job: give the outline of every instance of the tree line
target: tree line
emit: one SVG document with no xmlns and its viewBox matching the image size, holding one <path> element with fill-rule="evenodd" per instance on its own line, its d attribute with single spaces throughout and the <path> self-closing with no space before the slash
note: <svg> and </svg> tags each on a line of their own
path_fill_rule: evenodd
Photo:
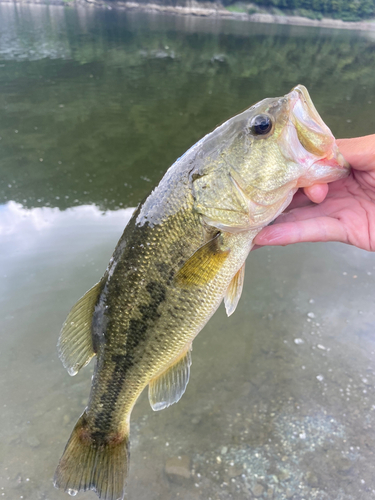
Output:
<svg viewBox="0 0 375 500">
<path fill-rule="evenodd" d="M 298 11 L 308 17 L 312 17 L 319 18 L 323 16 L 331 17 L 348 21 L 354 21 L 375 16 L 375 0 L 254 0 L 259 6 L 268 7 L 276 7 L 280 9 Z M 232 0 L 226 0 L 227 2 L 232 3 Z"/>
<path fill-rule="evenodd" d="M 198 3 L 207 4 L 207 2 L 215 4 L 220 3 L 229 10 L 237 12 L 247 12 L 250 14 L 258 12 L 264 9 L 275 14 L 298 15 L 314 19 L 320 19 L 327 17 L 349 21 L 358 21 L 375 17 L 375 0 L 252 0 L 252 4 L 247 0 L 196 0 Z M 186 6 L 190 4 L 190 0 L 153 0 L 153 3 L 158 3 L 162 5 L 182 6 Z M 150 0 L 136 0 L 140 3 L 150 3 Z"/>
</svg>

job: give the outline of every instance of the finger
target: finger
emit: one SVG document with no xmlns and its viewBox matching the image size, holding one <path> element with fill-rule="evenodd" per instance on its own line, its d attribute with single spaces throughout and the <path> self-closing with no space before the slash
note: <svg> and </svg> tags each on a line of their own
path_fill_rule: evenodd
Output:
<svg viewBox="0 0 375 500">
<path fill-rule="evenodd" d="M 317 203 L 321 203 L 326 197 L 328 193 L 328 189 L 329 189 L 327 184 L 316 184 L 309 187 L 304 188 L 304 192 L 306 195 L 312 202 Z"/>
<path fill-rule="evenodd" d="M 282 223 L 264 228 L 255 238 L 254 242 L 257 246 L 272 245 L 270 246 L 281 245 L 287 245 L 302 242 L 334 241 L 347 242 L 346 232 L 341 222 L 336 219 L 328 217 L 319 217 L 312 219 L 304 220 L 293 222 Z"/>
<path fill-rule="evenodd" d="M 340 214 L 347 209 L 347 200 L 343 197 L 327 197 L 322 203 L 316 204 L 312 204 L 301 207 L 298 207 L 290 211 L 282 213 L 274 222 L 275 226 L 280 223 L 293 222 L 317 218 L 320 217 L 326 217 L 338 219 Z"/>
<path fill-rule="evenodd" d="M 298 190 L 294 196 L 292 201 L 286 210 L 288 212 L 293 209 L 308 206 L 312 204 L 312 202 L 316 204 L 322 202 L 326 198 L 329 189 L 327 184 L 315 184 L 315 185 Z"/>
<path fill-rule="evenodd" d="M 336 142 L 341 153 L 354 169 L 367 171 L 371 170 L 375 170 L 375 134 L 367 136 L 349 139 L 338 139 Z"/>
<path fill-rule="evenodd" d="M 302 189 L 299 189 L 293 197 L 292 201 L 285 210 L 288 211 L 298 208 L 306 206 L 311 205 L 311 202 Z"/>
<path fill-rule="evenodd" d="M 279 217 L 276 218 L 273 224 L 275 225 L 289 223 L 293 223 L 299 221 L 317 218 L 318 217 L 324 217 L 332 215 L 326 206 L 327 202 L 321 205 L 313 204 L 310 201 L 308 205 L 294 208 L 287 212 L 282 213 Z"/>
</svg>

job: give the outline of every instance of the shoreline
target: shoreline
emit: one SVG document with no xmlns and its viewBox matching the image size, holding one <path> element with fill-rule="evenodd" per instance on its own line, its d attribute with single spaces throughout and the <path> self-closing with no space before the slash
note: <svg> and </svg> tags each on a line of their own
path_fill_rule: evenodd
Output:
<svg viewBox="0 0 375 500">
<path fill-rule="evenodd" d="M 185 6 L 169 6 L 152 3 L 145 4 L 132 1 L 126 2 L 116 2 L 114 8 L 124 8 L 128 10 L 139 10 L 149 12 L 153 12 L 168 13 L 180 15 L 189 15 L 203 17 L 215 17 L 225 19 L 231 19 L 261 23 L 293 25 L 340 29 L 360 30 L 367 31 L 375 31 L 375 18 L 371 21 L 346 22 L 329 18 L 324 18 L 321 20 L 315 20 L 300 16 L 280 15 L 276 15 L 269 13 L 255 13 L 251 14 L 234 12 L 228 10 L 217 4 L 216 8 L 202 7 L 195 1 L 193 5 Z M 100 0 L 78 0 L 80 3 L 106 6 L 110 3 Z M 110 5 L 112 8 L 112 1 Z"/>
<path fill-rule="evenodd" d="M 179 6 L 163 5 L 156 3 L 141 3 L 134 1 L 79 0 L 0 0 L 0 4 L 33 5 L 56 5 L 68 7 L 78 6 L 91 8 L 95 7 L 109 9 L 116 9 L 132 11 L 141 11 L 151 13 L 164 13 L 176 15 L 224 19 L 230 19 L 260 23 L 289 25 L 338 29 L 369 31 L 375 31 L 375 19 L 368 21 L 348 22 L 336 19 L 326 18 L 319 20 L 312 19 L 300 16 L 282 15 L 277 15 L 269 13 L 256 13 L 250 14 L 230 11 L 226 9 L 218 3 L 201 4 L 193 0 L 184 6 Z"/>
</svg>

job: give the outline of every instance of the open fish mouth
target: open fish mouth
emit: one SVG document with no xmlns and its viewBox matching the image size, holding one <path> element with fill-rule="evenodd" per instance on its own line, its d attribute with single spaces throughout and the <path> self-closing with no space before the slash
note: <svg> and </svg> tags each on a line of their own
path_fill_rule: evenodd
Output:
<svg viewBox="0 0 375 500">
<path fill-rule="evenodd" d="M 296 161 L 300 163 L 309 165 L 309 171 L 313 170 L 315 172 L 311 176 L 311 181 L 329 182 L 347 176 L 350 170 L 350 166 L 338 149 L 333 135 L 330 129 L 323 121 L 315 107 L 306 88 L 302 85 L 296 85 L 288 95 L 290 104 L 290 118 L 295 130 L 288 133 L 291 146 L 290 152 Z"/>
</svg>

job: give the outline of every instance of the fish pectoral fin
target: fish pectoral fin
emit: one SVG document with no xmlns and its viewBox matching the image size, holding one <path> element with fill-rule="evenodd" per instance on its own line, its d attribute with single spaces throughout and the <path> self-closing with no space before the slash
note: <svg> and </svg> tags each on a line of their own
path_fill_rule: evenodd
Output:
<svg viewBox="0 0 375 500">
<path fill-rule="evenodd" d="M 61 330 L 58 342 L 58 350 L 59 356 L 64 366 L 71 376 L 76 375 L 81 368 L 87 365 L 95 354 L 93 346 L 91 327 L 92 318 L 101 287 L 101 282 L 99 282 L 81 297 L 71 310 Z"/>
<path fill-rule="evenodd" d="M 222 248 L 222 234 L 220 232 L 216 236 L 201 247 L 189 258 L 176 274 L 174 278 L 175 284 L 184 288 L 199 285 L 204 285 L 209 281 L 214 278 L 224 263 L 229 254 L 230 250 Z"/>
<path fill-rule="evenodd" d="M 230 283 L 224 297 L 224 303 L 228 317 L 229 316 L 234 313 L 237 306 L 242 293 L 243 286 L 245 273 L 245 262 L 237 272 Z"/>
<path fill-rule="evenodd" d="M 159 376 L 150 381 L 148 394 L 151 407 L 155 411 L 161 410 L 179 401 L 186 389 L 189 379 L 191 362 L 191 344 L 186 353 L 179 357 L 177 361 Z"/>
</svg>

